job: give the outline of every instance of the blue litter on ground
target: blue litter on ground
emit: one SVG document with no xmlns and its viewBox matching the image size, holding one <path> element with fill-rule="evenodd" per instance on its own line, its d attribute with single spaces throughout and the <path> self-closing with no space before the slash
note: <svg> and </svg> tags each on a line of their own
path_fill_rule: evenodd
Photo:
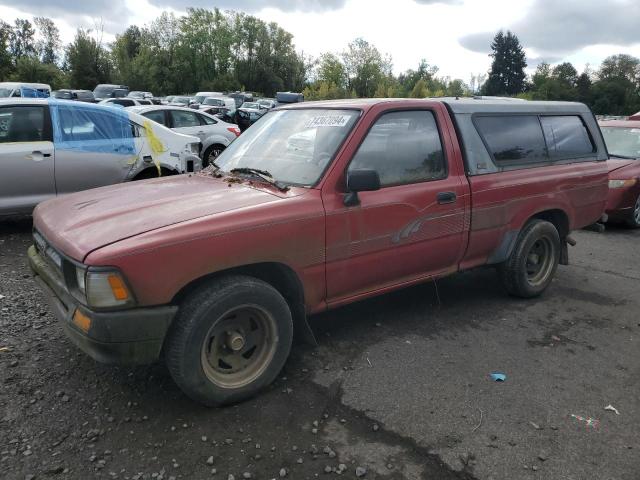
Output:
<svg viewBox="0 0 640 480">
<path fill-rule="evenodd" d="M 493 381 L 498 382 L 502 382 L 506 381 L 506 374 L 499 372 L 492 372 L 491 374 L 490 372 L 490 377 Z"/>
</svg>

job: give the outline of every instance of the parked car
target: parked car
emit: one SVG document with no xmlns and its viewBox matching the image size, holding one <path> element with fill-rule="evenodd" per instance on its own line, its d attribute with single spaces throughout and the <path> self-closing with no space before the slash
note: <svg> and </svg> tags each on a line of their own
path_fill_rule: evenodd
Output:
<svg viewBox="0 0 640 480">
<path fill-rule="evenodd" d="M 599 122 L 610 157 L 608 161 L 609 169 L 609 193 L 606 211 L 611 222 L 622 222 L 633 228 L 640 228 L 640 121 L 614 120 Z"/>
<path fill-rule="evenodd" d="M 225 95 L 221 92 L 206 92 L 202 91 L 204 92 L 197 92 L 195 96 L 193 98 L 191 104 L 195 107 L 193 108 L 198 108 L 199 105 L 203 104 L 205 99 L 209 97 L 222 97 Z"/>
<path fill-rule="evenodd" d="M 263 98 L 259 98 L 256 102 L 259 104 L 261 108 L 270 109 L 274 108 L 276 105 L 276 103 L 274 99 Z"/>
<path fill-rule="evenodd" d="M 229 93 L 227 96 L 234 99 L 236 106 L 236 108 L 239 108 L 243 103 L 248 102 L 252 102 L 253 100 L 253 94 L 246 92 L 232 92 L 234 93 Z"/>
<path fill-rule="evenodd" d="M 203 112 L 183 107 L 161 106 L 131 108 L 131 110 L 151 120 L 181 133 L 198 137 L 201 143 L 201 155 L 203 168 L 207 166 L 241 134 L 237 125 L 228 123 Z"/>
<path fill-rule="evenodd" d="M 97 104 L 104 105 L 118 105 L 122 107 L 127 107 L 138 106 L 143 105 L 142 101 L 133 98 L 125 97 L 120 98 L 110 98 L 102 100 Z M 147 103 L 150 104 L 150 102 Z"/>
<path fill-rule="evenodd" d="M 387 100 L 369 99 L 298 104 L 273 110 L 218 157 L 216 165 L 198 175 L 159 179 L 133 187 L 122 185 L 64 197 L 38 205 L 34 215 L 34 243 L 27 256 L 68 336 L 83 350 L 101 362 L 149 363 L 163 357 L 173 378 L 188 396 L 207 405 L 231 404 L 253 395 L 276 379 L 290 352 L 294 327 L 311 336 L 305 318 L 311 314 L 474 267 L 495 266 L 508 293 L 525 298 L 539 296 L 549 287 L 559 264 L 567 264 L 571 231 L 601 219 L 607 197 L 607 153 L 598 126 L 588 107 L 575 103 L 456 100 Z M 305 156 L 288 152 L 290 137 L 313 130 L 314 146 Z"/>
<path fill-rule="evenodd" d="M 192 97 L 186 96 L 174 96 L 171 101 L 167 104 L 173 106 L 182 106 L 187 107 L 190 105 Z"/>
<path fill-rule="evenodd" d="M 38 83 L 12 82 L 0 82 L 0 98 L 20 97 L 29 98 L 48 98 L 51 94 L 51 88 L 48 84 Z"/>
<path fill-rule="evenodd" d="M 95 98 L 98 102 L 105 99 L 110 98 L 120 98 L 127 97 L 129 93 L 129 89 L 126 85 L 104 84 L 100 84 L 95 87 L 93 92 Z"/>
<path fill-rule="evenodd" d="M 229 97 L 207 97 L 199 106 L 199 110 L 210 110 L 210 107 L 217 107 L 221 109 L 225 108 L 230 111 L 234 110 L 236 109 L 235 100 Z"/>
<path fill-rule="evenodd" d="M 129 92 L 128 97 L 134 98 L 139 100 L 141 99 L 145 99 L 150 100 L 155 97 L 153 96 L 152 92 L 139 91 L 133 91 Z"/>
<path fill-rule="evenodd" d="M 30 214 L 37 203 L 58 195 L 120 182 L 176 173 L 198 171 L 201 163 L 198 157 L 199 139 L 174 132 L 124 109 L 108 108 L 90 103 L 33 99 L 1 99 L 0 104 L 0 163 L 2 167 L 0 178 L 0 216 L 18 214 Z"/>
<path fill-rule="evenodd" d="M 167 96 L 165 96 L 162 101 L 162 104 L 165 105 L 171 103 L 171 102 L 175 96 L 171 95 Z"/>
<path fill-rule="evenodd" d="M 92 103 L 96 103 L 96 101 L 93 92 L 89 90 L 60 89 L 52 92 L 51 96 L 57 99 L 69 100 Z"/>
<path fill-rule="evenodd" d="M 235 115 L 239 129 L 243 132 L 247 129 L 263 116 L 269 109 L 261 108 L 257 102 L 245 102 L 241 107 L 236 110 Z"/>
<path fill-rule="evenodd" d="M 304 101 L 304 96 L 302 93 L 286 92 L 276 92 L 276 101 L 277 105 L 284 105 L 294 103 L 299 103 Z"/>
</svg>

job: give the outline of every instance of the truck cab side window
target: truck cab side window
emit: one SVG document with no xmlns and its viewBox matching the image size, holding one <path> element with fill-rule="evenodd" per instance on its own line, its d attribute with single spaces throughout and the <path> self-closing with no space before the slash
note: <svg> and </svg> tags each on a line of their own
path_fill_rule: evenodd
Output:
<svg viewBox="0 0 640 480">
<path fill-rule="evenodd" d="M 379 174 L 381 187 L 415 183 L 445 178 L 447 174 L 443 149 L 434 115 L 430 110 L 392 112 L 382 115 L 371 128 L 349 166 L 349 170 L 366 169 L 376 170 Z"/>
<path fill-rule="evenodd" d="M 548 162 L 547 150 L 540 122 L 537 115 L 498 115 L 494 116 L 478 116 L 475 121 L 477 127 L 498 167 L 513 166 L 524 166 L 532 164 Z"/>
</svg>

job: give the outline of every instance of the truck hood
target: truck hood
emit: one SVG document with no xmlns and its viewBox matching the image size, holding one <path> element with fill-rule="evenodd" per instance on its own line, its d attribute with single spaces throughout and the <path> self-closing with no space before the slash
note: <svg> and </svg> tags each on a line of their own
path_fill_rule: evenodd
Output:
<svg viewBox="0 0 640 480">
<path fill-rule="evenodd" d="M 152 230 L 201 217 L 258 205 L 277 200 L 282 197 L 295 195 L 294 191 L 281 195 L 246 184 L 235 183 L 231 184 L 220 179 L 202 175 L 182 175 L 115 185 L 62 196 L 39 204 L 34 212 L 34 226 L 57 250 L 78 261 L 82 261 L 92 251 L 112 243 Z"/>
<path fill-rule="evenodd" d="M 623 159 L 614 157 L 607 160 L 607 164 L 609 173 L 611 173 L 622 168 L 626 167 L 630 165 L 635 165 L 640 160 L 630 159 Z"/>
</svg>

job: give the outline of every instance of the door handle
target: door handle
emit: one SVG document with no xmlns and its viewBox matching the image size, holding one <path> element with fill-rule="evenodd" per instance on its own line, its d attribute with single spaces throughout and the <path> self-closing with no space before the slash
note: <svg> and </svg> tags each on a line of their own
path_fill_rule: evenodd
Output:
<svg viewBox="0 0 640 480">
<path fill-rule="evenodd" d="M 448 204 L 455 203 L 457 199 L 455 192 L 441 192 L 437 194 L 437 198 L 438 204 Z"/>
<path fill-rule="evenodd" d="M 44 153 L 40 151 L 33 151 L 28 156 L 27 154 L 25 158 L 29 160 L 37 161 L 41 161 L 45 158 L 51 157 L 51 153 Z"/>
</svg>

